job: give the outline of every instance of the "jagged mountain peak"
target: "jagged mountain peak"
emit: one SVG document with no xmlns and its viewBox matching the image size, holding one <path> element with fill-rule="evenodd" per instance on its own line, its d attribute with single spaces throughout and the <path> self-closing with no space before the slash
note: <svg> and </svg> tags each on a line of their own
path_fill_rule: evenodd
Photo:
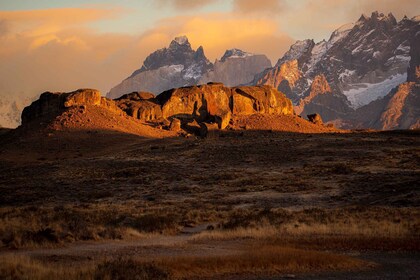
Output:
<svg viewBox="0 0 420 280">
<path fill-rule="evenodd" d="M 358 24 L 366 22 L 369 18 L 366 14 L 362 14 L 358 20 L 357 22 Z"/>
<path fill-rule="evenodd" d="M 377 11 L 373 11 L 370 17 L 364 14 L 362 14 L 358 21 L 355 23 L 359 25 L 369 22 L 387 22 L 393 25 L 395 25 L 398 23 L 395 17 L 392 13 L 388 13 L 388 15 L 383 14 L 385 13 L 380 13 Z"/>
<path fill-rule="evenodd" d="M 301 59 L 301 58 L 306 56 L 310 54 L 311 51 L 315 45 L 315 43 L 313 39 L 307 39 L 305 40 L 300 40 L 296 41 L 296 43 L 291 46 L 289 50 L 285 53 L 283 57 L 279 59 L 276 65 L 276 66 L 280 66 L 282 64 L 287 61 L 294 60 L 298 60 L 299 64 Z"/>
<path fill-rule="evenodd" d="M 236 48 L 231 49 L 227 50 L 226 50 L 224 54 L 221 59 L 222 62 L 226 61 L 226 59 L 231 58 L 237 58 L 251 56 L 254 54 L 250 53 L 249 53 Z"/>
<path fill-rule="evenodd" d="M 184 36 L 179 36 L 174 38 L 171 42 L 169 46 L 170 49 L 178 48 L 179 46 L 188 47 L 186 48 L 191 48 L 191 46 L 187 37 L 188 36 L 182 35 Z"/>
</svg>

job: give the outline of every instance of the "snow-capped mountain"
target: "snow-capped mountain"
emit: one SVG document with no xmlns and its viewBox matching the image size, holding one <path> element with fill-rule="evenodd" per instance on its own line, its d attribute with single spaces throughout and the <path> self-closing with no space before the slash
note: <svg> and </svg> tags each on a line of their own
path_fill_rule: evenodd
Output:
<svg viewBox="0 0 420 280">
<path fill-rule="evenodd" d="M 157 93 L 173 88 L 196 84 L 203 74 L 213 67 L 212 63 L 207 59 L 201 46 L 195 51 L 192 49 L 187 37 L 182 36 L 176 38 L 170 43 L 169 47 L 158 50 L 148 56 L 145 60 L 142 67 L 134 72 L 132 75 L 110 90 L 107 96 L 111 98 L 116 98 L 122 95 L 136 91 L 145 91 Z"/>
<path fill-rule="evenodd" d="M 210 82 L 221 82 L 228 86 L 235 86 L 251 82 L 256 74 L 267 68 L 271 67 L 271 63 L 265 55 L 259 55 L 248 53 L 238 49 L 228 50 L 220 60 L 216 60 L 214 65 L 207 59 L 201 46 L 195 51 L 192 49 L 187 37 L 182 36 L 174 39 L 170 44 L 168 48 L 164 48 L 156 51 L 146 58 L 141 68 L 135 71 L 132 75 L 110 90 L 107 96 L 111 98 L 116 98 L 128 93 L 136 91 L 147 91 L 157 94 L 169 89 L 174 88 L 199 84 Z"/>
<path fill-rule="evenodd" d="M 350 115 L 354 116 L 354 112 L 358 109 L 386 96 L 391 90 L 407 80 L 407 69 L 411 60 L 410 45 L 416 33 L 420 31 L 418 17 L 410 19 L 404 17 L 399 23 L 392 14 L 385 15 L 374 11 L 370 17 L 362 15 L 357 22 L 344 25 L 333 32 L 328 41 L 324 40 L 316 43 L 312 40 L 297 41 L 284 55 L 273 68 L 266 70 L 255 77 L 252 84 L 269 84 L 284 92 L 295 103 L 296 107 L 302 114 L 313 113 L 317 110 L 326 121 L 345 119 Z M 327 83 L 331 90 L 328 94 L 323 94 L 319 98 L 311 88 L 314 81 Z M 325 76 L 325 82 L 318 77 Z"/>
<path fill-rule="evenodd" d="M 237 49 L 230 49 L 232 50 L 227 50 L 220 60 L 216 60 L 212 69 L 203 75 L 199 82 L 201 85 L 210 82 L 220 82 L 228 86 L 236 86 L 248 83 L 253 80 L 254 76 L 264 70 L 271 67 L 271 61 L 264 55 L 259 55 L 250 53 Z"/>
</svg>

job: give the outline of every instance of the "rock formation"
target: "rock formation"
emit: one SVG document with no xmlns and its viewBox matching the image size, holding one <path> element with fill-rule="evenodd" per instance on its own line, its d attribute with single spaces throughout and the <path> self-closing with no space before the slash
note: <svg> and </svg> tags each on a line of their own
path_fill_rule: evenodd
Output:
<svg viewBox="0 0 420 280">
<path fill-rule="evenodd" d="M 39 99 L 35 101 L 29 106 L 24 108 L 22 115 L 22 124 L 26 124 L 32 120 L 47 117 L 52 117 L 60 113 L 67 108 L 78 106 L 85 106 L 87 105 L 100 106 L 117 113 L 122 113 L 121 111 L 114 102 L 102 97 L 99 91 L 92 89 L 80 89 L 76 91 L 67 93 L 51 92 L 46 92 L 41 94 Z"/>
<path fill-rule="evenodd" d="M 40 98 L 24 109 L 22 116 L 22 124 L 25 125 L 36 119 L 53 120 L 57 117 L 64 114 L 69 118 L 75 113 L 68 113 L 72 108 L 82 115 L 87 108 L 96 108 L 102 110 L 99 115 L 106 111 L 115 115 L 129 117 L 142 122 L 169 123 L 170 130 L 177 131 L 182 127 L 189 126 L 202 133 L 203 129 L 208 128 L 214 129 L 214 125 L 206 125 L 214 123 L 221 130 L 228 126 L 232 116 L 245 116 L 254 114 L 277 115 L 294 115 L 292 102 L 277 90 L 269 86 L 261 86 L 227 87 L 222 84 L 211 83 L 206 85 L 179 88 L 167 91 L 155 97 L 151 93 L 141 92 L 134 92 L 113 100 L 102 97 L 99 91 L 90 89 L 83 89 L 68 93 L 54 93 L 48 92 L 41 94 Z M 63 118 L 62 123 L 75 123 Z M 102 123 L 107 122 L 106 118 Z"/>
</svg>

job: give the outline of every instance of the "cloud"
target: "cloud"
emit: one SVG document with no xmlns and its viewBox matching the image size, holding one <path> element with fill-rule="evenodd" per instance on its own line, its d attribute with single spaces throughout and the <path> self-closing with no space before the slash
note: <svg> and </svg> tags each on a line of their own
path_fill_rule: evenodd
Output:
<svg viewBox="0 0 420 280">
<path fill-rule="evenodd" d="M 223 13 L 215 14 L 203 14 L 195 16 L 181 16 L 169 18 L 160 21 L 149 30 L 140 34 L 111 33 L 107 34 L 99 33 L 89 27 L 89 23 L 104 19 L 116 16 L 108 11 L 82 10 L 79 16 L 69 8 L 68 14 L 64 11 L 59 11 L 60 17 L 51 10 L 19 13 L 0 13 L 0 30 L 6 30 L 7 36 L 0 37 L 0 95 L 21 95 L 33 97 L 44 91 L 70 91 L 78 88 L 91 87 L 96 88 L 105 93 L 141 66 L 147 55 L 156 50 L 167 46 L 176 35 L 186 34 L 195 48 L 202 44 L 209 59 L 220 58 L 226 49 L 236 47 L 252 52 L 267 54 L 274 62 L 287 49 L 293 40 L 277 28 L 277 22 Z"/>
<path fill-rule="evenodd" d="M 34 96 L 46 90 L 57 91 L 67 91 L 82 87 L 95 87 L 105 92 L 122 79 L 139 64 L 139 57 L 145 56 L 150 49 L 136 44 L 138 36 L 119 34 L 101 34 L 89 28 L 89 24 L 104 19 L 112 19 L 118 16 L 121 11 L 120 9 L 105 10 L 97 9 L 52 9 L 48 10 L 20 11 L 13 12 L 0 11 L 0 65 L 0 95 L 18 95 Z"/>
<path fill-rule="evenodd" d="M 245 13 L 261 13 L 276 14 L 286 9 L 286 6 L 283 0 L 257 0 L 259 1 L 251 0 L 234 0 L 233 3 L 233 7 L 234 11 L 237 11 Z"/>
<path fill-rule="evenodd" d="M 160 7 L 166 6 L 170 6 L 176 9 L 183 10 L 195 9 L 203 7 L 220 1 L 221 0 L 193 0 L 195 1 L 187 0 L 155 0 L 155 3 Z"/>
<path fill-rule="evenodd" d="M 279 30 L 276 22 L 271 20 L 247 17 L 246 18 L 239 15 L 220 13 L 213 13 L 196 16 L 182 16 L 166 19 L 159 22 L 156 27 L 145 34 L 145 38 L 159 35 L 159 39 L 168 42 L 174 37 L 180 35 L 187 35 L 192 45 L 196 47 L 203 45 L 206 55 L 211 59 L 220 58 L 226 49 L 234 48 L 240 48 L 247 51 L 267 54 L 273 60 L 277 60 L 288 48 L 293 41 L 291 37 Z"/>
</svg>

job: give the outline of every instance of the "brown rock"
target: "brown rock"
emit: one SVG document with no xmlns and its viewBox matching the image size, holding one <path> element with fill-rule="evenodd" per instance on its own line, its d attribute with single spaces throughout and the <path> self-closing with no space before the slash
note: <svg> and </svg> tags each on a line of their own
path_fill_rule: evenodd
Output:
<svg viewBox="0 0 420 280">
<path fill-rule="evenodd" d="M 146 100 L 155 98 L 154 94 L 153 94 L 149 92 L 133 92 L 129 94 L 126 94 L 116 99 L 117 101 L 124 100 L 131 100 L 135 101 L 142 100 Z"/>
<path fill-rule="evenodd" d="M 101 103 L 101 94 L 98 90 L 90 89 L 79 89 L 79 90 L 72 92 L 68 93 L 64 93 L 65 99 L 64 103 L 64 107 L 69 108 L 67 107 L 82 105 L 100 105 Z"/>
<path fill-rule="evenodd" d="M 177 132 L 181 131 L 181 120 L 176 118 L 173 118 L 171 122 L 170 127 L 169 127 L 171 131 Z"/>
<path fill-rule="evenodd" d="M 68 108 L 76 106 L 103 106 L 110 110 L 116 111 L 120 110 L 114 105 L 112 100 L 109 100 L 102 97 L 99 91 L 92 89 L 80 89 L 76 91 L 67 93 L 56 92 L 58 93 L 46 92 L 41 94 L 40 98 L 24 109 L 22 113 L 22 125 L 32 120 L 43 117 L 52 117 L 58 114 Z"/>
<path fill-rule="evenodd" d="M 236 115 L 249 115 L 258 113 L 265 114 L 280 114 L 289 115 L 294 113 L 292 102 L 287 98 L 282 93 L 270 86 L 248 86 L 246 87 L 238 87 L 232 89 L 232 112 Z"/>
<path fill-rule="evenodd" d="M 317 114 L 313 114 L 307 115 L 309 121 L 313 123 L 318 125 L 322 125 L 323 123 L 322 119 L 320 115 L 316 113 Z"/>
<path fill-rule="evenodd" d="M 230 118 L 229 97 L 230 93 L 230 89 L 220 84 L 210 84 L 212 85 L 207 85 L 188 87 L 170 90 L 163 93 L 157 96 L 157 99 L 162 106 L 162 116 L 165 118 L 170 118 L 175 117 L 185 119 L 194 119 L 200 122 L 214 120 L 218 122 L 219 127 L 223 129 L 228 125 Z"/>
<path fill-rule="evenodd" d="M 215 138 L 219 137 L 219 133 L 220 133 L 219 127 L 217 123 L 200 123 L 200 127 L 201 127 L 200 131 L 200 135 L 201 137 L 210 138 Z"/>
</svg>

